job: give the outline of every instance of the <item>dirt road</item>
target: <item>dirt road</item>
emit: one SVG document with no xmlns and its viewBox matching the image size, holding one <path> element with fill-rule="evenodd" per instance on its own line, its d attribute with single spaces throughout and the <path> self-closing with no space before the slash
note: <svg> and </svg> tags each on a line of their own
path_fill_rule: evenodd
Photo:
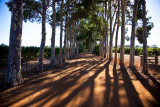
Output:
<svg viewBox="0 0 160 107">
<path fill-rule="evenodd" d="M 99 57 L 92 54 L 80 54 L 74 59 L 66 62 L 59 66 L 55 69 L 46 71 L 42 73 L 34 75 L 27 79 L 24 84 L 14 87 L 4 91 L 0 92 L 0 107 L 7 106 L 13 106 L 17 107 L 21 106 L 42 107 L 40 106 L 49 107 L 49 106 L 56 107 L 144 107 L 142 106 L 149 107 L 160 107 L 160 89 L 159 84 L 154 82 L 150 75 L 143 75 L 135 68 L 130 68 L 123 66 L 116 65 L 112 62 L 110 62 L 106 59 L 102 59 Z"/>
</svg>

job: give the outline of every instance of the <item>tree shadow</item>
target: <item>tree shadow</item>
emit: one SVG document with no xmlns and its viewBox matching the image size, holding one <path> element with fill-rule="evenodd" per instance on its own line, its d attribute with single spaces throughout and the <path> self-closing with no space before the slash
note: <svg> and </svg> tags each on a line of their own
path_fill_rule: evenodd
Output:
<svg viewBox="0 0 160 107">
<path fill-rule="evenodd" d="M 121 71 L 124 82 L 124 87 L 126 91 L 127 97 L 129 104 L 130 107 L 136 107 L 134 106 L 139 107 L 143 107 L 143 105 L 141 101 L 135 88 L 127 71 L 124 64 L 120 64 Z"/>
<path fill-rule="evenodd" d="M 24 90 L 23 91 L 24 85 L 27 87 L 26 84 L 39 84 L 43 83 L 43 81 L 50 79 L 52 79 L 56 77 L 46 78 L 40 78 L 40 77 L 34 81 L 34 80 L 29 83 L 24 84 L 18 88 L 15 90 L 14 90 L 13 91 L 16 96 L 21 95 L 21 97 L 20 97 L 16 100 L 13 103 L 12 101 L 5 106 L 7 106 L 11 105 L 21 100 L 26 98 L 31 95 L 44 89 L 48 88 L 50 89 L 46 92 L 40 95 L 34 99 L 32 101 L 28 102 L 24 105 L 22 106 L 29 106 L 42 100 L 43 98 L 43 100 L 39 106 L 42 106 L 53 98 L 57 96 L 61 95 L 67 91 L 70 87 L 74 86 L 79 79 L 93 69 L 94 69 L 101 64 L 105 62 L 106 62 L 106 58 L 105 60 L 92 61 L 92 63 L 88 64 L 82 68 L 80 69 L 75 70 L 72 72 L 63 77 L 56 81 L 49 83 L 46 84 L 40 88 L 35 88 L 37 87 L 31 88 L 26 89 L 28 90 Z M 105 66 L 97 70 L 96 70 L 94 75 L 92 76 L 78 88 L 73 92 L 65 99 L 59 104 L 56 105 L 58 106 L 65 105 L 80 91 L 82 91 L 80 90 L 89 86 L 91 91 L 90 96 L 88 100 L 84 105 L 89 104 L 89 102 L 93 97 L 94 80 L 97 76 L 105 67 Z M 31 91 L 31 93 L 24 95 L 23 95 L 20 94 L 27 92 L 27 91 Z M 14 96 L 11 94 L 12 95 L 9 95 L 5 98 L 10 98 Z M 22 90 L 21 93 L 18 92 L 16 90 Z M 42 75 L 43 76 L 46 74 Z"/>
<path fill-rule="evenodd" d="M 160 88 L 160 84 L 154 77 L 149 74 L 145 74 L 151 81 L 152 79 L 152 81 L 156 86 Z"/>
<path fill-rule="evenodd" d="M 131 68 L 132 72 L 134 73 L 136 77 L 144 87 L 148 90 L 151 95 L 155 98 L 156 102 L 151 102 L 154 107 L 160 106 L 160 102 L 159 104 L 160 100 L 160 88 L 156 86 L 158 84 L 156 83 L 155 82 L 156 85 L 151 85 L 148 80 L 149 79 L 143 78 L 145 77 L 141 75 L 136 69 L 137 68 Z M 153 79 L 153 77 L 151 77 L 148 73 L 147 75 L 149 78 L 150 79 L 153 81 L 156 81 L 151 79 Z M 159 84 L 158 85 L 159 87 Z"/>
<path fill-rule="evenodd" d="M 150 69 L 156 72 L 160 72 L 160 65 L 150 64 L 148 64 L 149 69 Z"/>
<path fill-rule="evenodd" d="M 86 70 L 90 67 L 88 67 L 82 70 L 81 71 L 79 76 L 69 76 L 69 77 L 64 79 L 63 77 L 63 80 L 59 83 L 61 83 L 61 85 L 55 88 L 55 86 L 56 86 L 58 86 L 53 84 L 55 83 L 51 84 L 54 85 L 54 87 L 50 87 L 52 88 L 46 93 L 45 94 L 44 96 L 40 96 L 35 100 L 24 105 L 25 106 L 29 106 L 35 103 L 36 102 L 40 101 L 40 100 L 44 98 L 46 99 L 38 106 L 42 106 L 55 97 L 59 95 L 61 95 L 66 92 L 69 88 L 75 85 L 77 80 L 81 78 L 82 76 L 86 74 L 90 71 L 96 67 L 100 64 L 106 61 L 99 61 L 101 62 L 97 64 L 97 65 L 92 68 L 88 70 Z M 90 87 L 90 91 L 91 91 L 89 96 L 88 101 L 87 101 L 82 105 L 89 105 L 91 100 L 93 97 L 94 80 L 97 76 L 105 67 L 100 68 L 99 70 L 95 71 L 96 72 L 81 85 L 72 92 L 64 99 L 59 103 L 52 102 L 54 103 L 50 105 L 54 105 L 56 107 L 63 107 L 67 105 L 79 92 L 87 87 Z M 74 78 L 71 81 L 67 82 L 66 81 L 67 79 L 71 79 L 69 78 Z M 52 93 L 54 94 L 50 95 L 51 93 L 48 92 L 54 92 Z M 47 96 L 50 96 L 46 98 L 45 97 Z"/>
<path fill-rule="evenodd" d="M 111 88 L 111 80 L 110 82 L 111 78 L 109 74 L 109 69 L 110 61 L 108 61 L 106 65 L 105 75 L 106 77 L 106 83 L 105 84 L 106 90 L 104 94 L 104 100 L 105 98 L 104 102 L 103 107 L 108 107 L 109 105 L 109 100 L 110 94 L 111 90 L 110 92 Z"/>
<path fill-rule="evenodd" d="M 118 95 L 119 87 L 120 87 L 118 83 L 119 79 L 118 78 L 117 72 L 115 71 L 117 71 L 116 67 L 116 63 L 114 63 L 113 68 L 113 76 L 114 80 L 113 85 L 114 89 L 113 87 L 113 97 L 111 99 L 110 107 L 112 106 L 112 107 L 116 106 L 117 107 L 121 106 L 118 104 L 120 104 L 119 93 Z M 116 102 L 116 103 L 115 104 L 115 102 Z"/>
</svg>

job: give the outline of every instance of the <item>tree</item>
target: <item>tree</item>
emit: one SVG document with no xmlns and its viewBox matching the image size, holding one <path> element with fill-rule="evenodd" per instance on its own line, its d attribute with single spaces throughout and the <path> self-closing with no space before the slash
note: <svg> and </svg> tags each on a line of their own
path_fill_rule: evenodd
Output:
<svg viewBox="0 0 160 107">
<path fill-rule="evenodd" d="M 119 21 L 120 23 L 119 19 L 120 7 L 120 0 L 118 0 L 118 9 L 117 16 L 118 14 L 117 23 L 117 28 L 115 40 L 115 61 L 114 59 L 115 63 L 117 63 L 117 43 L 118 39 L 119 25 Z"/>
<path fill-rule="evenodd" d="M 109 16 L 107 7 L 108 7 L 106 3 L 105 8 L 107 13 L 107 17 L 106 28 L 106 42 L 107 42 L 106 46 L 107 58 L 108 60 L 109 50 L 109 46 L 108 43 L 109 45 L 108 40 L 109 42 L 108 38 L 109 34 L 108 36 L 108 24 Z"/>
<path fill-rule="evenodd" d="M 22 25 L 23 9 L 23 0 L 12 0 L 11 10 L 12 10 L 11 14 L 12 14 L 11 20 L 10 37 L 9 47 L 8 64 L 8 69 L 7 73 L 6 82 L 10 84 L 12 86 L 14 86 L 22 83 L 23 81 L 21 70 L 21 45 L 22 29 Z"/>
<path fill-rule="evenodd" d="M 124 48 L 125 42 L 124 44 L 125 40 L 125 15 L 126 5 L 126 1 L 125 0 L 121 0 L 122 16 L 122 20 L 121 27 L 121 42 L 120 55 L 120 64 L 124 64 Z"/>
<path fill-rule="evenodd" d="M 69 0 L 68 0 L 66 4 L 67 5 L 66 8 L 66 13 L 65 26 L 65 32 L 64 45 L 64 63 L 66 61 L 67 57 L 67 53 L 66 49 L 67 45 L 68 41 L 67 43 L 68 33 L 68 18 L 69 4 Z"/>
<path fill-rule="evenodd" d="M 137 27 L 136 31 L 136 35 L 137 39 L 140 44 L 143 44 L 143 26 L 138 26 L 140 27 Z M 147 26 L 146 24 L 147 30 L 147 37 L 149 37 L 150 33 L 151 30 L 154 26 L 152 22 L 149 22 L 150 17 L 148 18 L 146 18 Z"/>
<path fill-rule="evenodd" d="M 135 0 L 134 3 L 134 9 L 133 13 L 132 26 L 131 37 L 130 50 L 130 64 L 129 65 L 130 67 L 134 67 L 134 62 L 135 48 L 134 50 L 135 42 L 135 32 L 136 20 L 137 14 L 138 4 L 138 0 Z"/>
<path fill-rule="evenodd" d="M 42 0 L 42 14 L 41 12 L 42 18 L 42 38 L 39 52 L 39 57 L 38 70 L 39 72 L 43 72 L 43 64 L 44 50 L 45 46 L 46 34 L 46 26 L 45 28 L 46 22 L 46 15 L 47 5 L 45 0 Z"/>
<path fill-rule="evenodd" d="M 112 60 L 113 58 L 112 52 L 113 42 L 113 38 L 115 30 L 116 25 L 117 23 L 116 24 L 117 20 L 117 15 L 116 13 L 115 21 L 112 29 L 112 24 L 117 8 L 118 7 L 114 5 L 116 4 L 112 3 L 115 4 L 112 6 L 111 3 L 112 5 L 111 1 L 109 1 L 109 9 L 110 13 L 109 11 L 110 23 L 110 39 L 109 52 L 109 60 Z M 111 11 L 112 13 L 111 9 L 112 11 L 111 7 L 113 7 L 115 8 L 113 14 L 114 15 L 112 15 Z"/>
<path fill-rule="evenodd" d="M 143 13 L 142 0 L 139 0 L 138 4 L 137 17 L 138 22 L 139 21 L 137 25 L 136 31 L 136 35 L 137 39 L 140 44 L 143 44 Z M 146 19 L 147 34 L 147 38 L 148 36 L 149 38 L 150 32 L 154 26 L 152 21 L 151 23 L 150 21 L 151 17 L 147 17 Z M 146 11 L 146 16 L 147 16 L 147 12 L 149 11 Z"/>
<path fill-rule="evenodd" d="M 109 52 L 109 60 L 112 60 L 112 37 L 113 39 L 112 34 L 112 22 L 111 9 L 111 0 L 109 0 L 109 1 L 108 5 L 109 4 L 108 8 L 109 6 L 109 11 L 110 25 L 110 39 Z"/>
<path fill-rule="evenodd" d="M 63 0 L 61 0 L 61 14 L 60 18 L 61 22 L 60 29 L 60 44 L 59 57 L 59 62 L 61 65 L 62 61 L 62 41 L 63 27 Z"/>
<path fill-rule="evenodd" d="M 52 9 L 53 13 L 52 20 L 53 18 L 52 25 L 52 31 L 51 44 L 51 61 L 50 62 L 51 66 L 55 65 L 55 40 L 56 26 L 56 13 L 55 4 L 55 0 L 52 0 Z"/>
<path fill-rule="evenodd" d="M 146 20 L 146 4 L 145 0 L 142 0 L 143 14 L 143 71 L 142 69 L 143 73 L 148 73 L 148 69 L 147 60 L 147 33 Z"/>
<path fill-rule="evenodd" d="M 44 50 L 45 46 L 46 34 L 46 21 L 49 13 L 47 13 L 47 10 L 50 6 L 50 0 L 25 0 L 23 6 L 24 7 L 23 12 L 23 19 L 26 23 L 27 21 L 28 20 L 32 22 L 36 21 L 42 23 L 42 37 L 40 46 L 39 55 L 38 71 L 39 72 L 43 72 L 43 66 Z"/>
</svg>

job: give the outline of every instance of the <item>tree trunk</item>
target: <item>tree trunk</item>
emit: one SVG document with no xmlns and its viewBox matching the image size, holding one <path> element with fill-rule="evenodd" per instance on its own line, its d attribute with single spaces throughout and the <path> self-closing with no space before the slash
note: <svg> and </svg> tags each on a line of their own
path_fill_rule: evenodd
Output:
<svg viewBox="0 0 160 107">
<path fill-rule="evenodd" d="M 62 62 L 62 41 L 63 27 L 63 0 L 61 0 L 61 17 L 60 18 L 61 22 L 61 26 L 59 27 L 61 27 L 60 34 L 60 44 L 59 57 L 59 64 L 63 63 Z"/>
<path fill-rule="evenodd" d="M 130 50 L 130 65 L 128 66 L 133 67 L 134 67 L 134 62 L 135 48 L 134 50 L 135 42 L 135 32 L 136 20 L 137 14 L 138 4 L 138 0 L 135 0 L 134 7 L 133 15 L 132 24 L 132 29 L 131 33 L 132 31 L 131 36 Z"/>
<path fill-rule="evenodd" d="M 112 60 L 112 40 L 113 42 L 112 37 L 113 39 L 112 34 L 112 23 L 111 10 L 111 0 L 109 0 L 109 11 L 110 25 L 110 39 L 109 52 L 109 60 Z"/>
<path fill-rule="evenodd" d="M 52 3 L 53 14 L 53 18 L 52 27 L 52 31 L 51 44 L 51 62 L 50 60 L 51 66 L 53 66 L 55 65 L 55 37 L 56 27 L 55 23 L 56 25 L 56 13 L 55 4 L 55 0 L 52 1 L 53 5 Z"/>
<path fill-rule="evenodd" d="M 72 41 L 73 41 L 72 44 L 72 55 L 74 58 L 75 54 L 75 33 L 72 29 L 72 38 L 73 36 Z M 74 27 L 75 29 L 75 26 Z"/>
<path fill-rule="evenodd" d="M 107 17 L 106 30 L 106 39 L 107 43 L 106 46 L 107 58 L 108 60 L 109 52 L 109 46 L 108 33 L 108 22 L 109 16 L 108 11 L 107 13 Z M 107 3 L 106 6 L 106 11 L 108 10 L 107 7 Z"/>
<path fill-rule="evenodd" d="M 43 65 L 44 51 L 45 46 L 46 34 L 46 29 L 45 25 L 46 21 L 46 7 L 45 0 L 42 1 L 43 7 L 42 20 L 42 38 L 40 47 L 39 56 L 39 61 L 38 68 L 38 72 L 43 72 Z"/>
<path fill-rule="evenodd" d="M 12 10 L 11 24 L 10 33 L 10 40 L 9 47 L 8 64 L 8 69 L 6 79 L 6 83 L 10 84 L 12 86 L 18 85 L 22 83 L 23 81 L 21 70 L 21 45 L 22 29 L 22 25 L 23 9 L 23 0 L 13 0 L 12 3 L 13 3 L 12 6 L 13 7 Z"/>
<path fill-rule="evenodd" d="M 104 12 L 105 15 L 104 20 L 104 25 L 105 23 L 104 28 L 104 38 L 103 36 L 104 40 L 104 58 L 106 58 L 106 35 L 107 37 L 106 32 L 106 15 L 107 11 L 106 6 L 106 1 L 104 4 L 105 11 Z"/>
<path fill-rule="evenodd" d="M 142 69 L 143 73 L 147 74 L 145 73 L 148 73 L 148 69 L 147 58 L 147 33 L 146 20 L 146 4 L 145 0 L 142 1 L 143 13 L 143 71 Z"/>
<path fill-rule="evenodd" d="M 115 60 L 114 60 L 116 64 L 117 62 L 117 44 L 118 38 L 119 26 L 119 15 L 120 7 L 119 9 L 120 5 L 120 0 L 118 0 L 118 6 L 117 19 L 117 28 L 115 40 Z"/>
<path fill-rule="evenodd" d="M 72 30 L 70 28 L 70 49 L 69 54 L 69 58 L 72 58 Z"/>
<path fill-rule="evenodd" d="M 69 28 L 67 31 L 67 58 L 69 61 L 70 56 L 70 52 L 69 39 L 69 33 L 68 35 L 69 31 Z"/>
<path fill-rule="evenodd" d="M 126 5 L 126 1 L 125 0 L 121 0 L 122 14 L 122 18 L 121 31 L 121 42 L 120 55 L 120 64 L 124 64 L 124 53 L 125 49 L 124 51 L 125 39 L 125 13 Z"/>
<path fill-rule="evenodd" d="M 77 40 L 78 32 L 76 32 L 76 55 L 80 54 L 79 53 L 79 41 Z"/>
<path fill-rule="evenodd" d="M 66 16 L 65 23 L 65 32 L 64 45 L 64 63 L 66 61 L 67 57 L 66 47 L 67 43 L 67 39 L 68 33 L 67 35 L 68 29 L 68 14 L 69 4 L 69 0 L 67 2 Z"/>
</svg>

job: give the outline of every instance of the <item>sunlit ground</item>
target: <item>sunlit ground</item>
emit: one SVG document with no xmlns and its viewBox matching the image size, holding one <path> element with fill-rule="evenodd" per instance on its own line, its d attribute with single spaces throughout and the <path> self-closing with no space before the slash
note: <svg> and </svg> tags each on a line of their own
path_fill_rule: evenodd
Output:
<svg viewBox="0 0 160 107">
<path fill-rule="evenodd" d="M 38 106 L 38 107 L 42 106 L 46 107 L 50 106 L 59 107 L 101 107 L 129 107 L 127 106 L 136 107 L 143 106 L 147 107 L 156 106 L 160 106 L 160 88 L 156 85 L 148 78 L 137 72 L 137 68 L 133 69 L 123 66 L 115 65 L 113 61 L 109 63 L 107 59 L 102 59 L 92 54 L 81 54 L 75 59 L 69 61 L 63 66 L 59 67 L 58 71 L 51 70 L 42 73 L 37 76 L 33 77 L 20 86 L 14 87 L 6 91 L 0 92 L 0 106 L 13 106 L 17 107 L 22 106 L 30 106 L 34 107 Z"/>
</svg>

